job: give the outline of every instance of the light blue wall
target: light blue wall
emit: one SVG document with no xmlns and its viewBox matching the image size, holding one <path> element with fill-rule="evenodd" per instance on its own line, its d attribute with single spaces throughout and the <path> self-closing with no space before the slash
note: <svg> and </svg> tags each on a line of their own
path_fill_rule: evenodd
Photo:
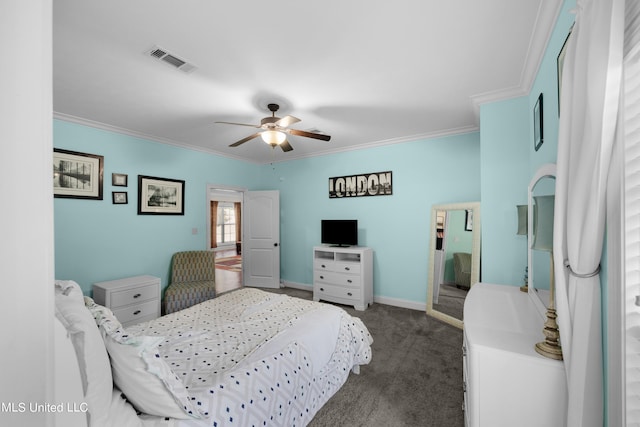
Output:
<svg viewBox="0 0 640 427">
<path fill-rule="evenodd" d="M 167 285 L 170 257 L 176 251 L 205 248 L 207 227 L 206 183 L 222 184 L 251 188 L 259 179 L 259 166 L 200 152 L 152 142 L 142 139 L 58 120 L 53 120 L 54 147 L 104 156 L 104 197 L 102 201 L 56 198 L 54 202 L 55 256 L 55 273 L 57 279 L 72 279 L 78 282 L 86 293 L 90 295 L 91 283 L 142 274 L 151 274 L 161 278 L 163 287 Z M 138 174 L 185 180 L 185 216 L 137 215 L 137 178 Z M 111 176 L 113 172 L 128 174 L 128 187 L 111 186 Z M 125 205 L 112 205 L 112 191 L 127 191 L 129 204 Z M 191 234 L 195 227 L 198 234 Z"/>
<path fill-rule="evenodd" d="M 557 157 L 558 123 L 557 57 L 575 17 L 570 11 L 575 5 L 575 0 L 569 0 L 564 3 L 529 95 L 483 105 L 480 110 L 481 140 L 483 232 L 482 239 L 482 281 L 521 286 L 527 261 L 526 237 L 515 235 L 517 225 L 516 204 L 527 204 L 527 187 L 532 174 L 544 163 L 555 163 Z M 537 152 L 533 149 L 533 109 L 540 93 L 543 93 L 543 121 L 544 143 Z"/>
<path fill-rule="evenodd" d="M 481 156 L 482 170 L 481 174 L 482 188 L 481 200 L 482 218 L 482 281 L 492 283 L 522 286 L 527 259 L 527 243 L 526 236 L 517 236 L 517 218 L 516 205 L 527 204 L 527 187 L 529 179 L 529 110 L 527 97 L 520 97 L 504 101 L 483 105 L 480 110 L 482 151 Z"/>
<path fill-rule="evenodd" d="M 480 199 L 480 146 L 478 132 L 454 136 L 390 145 L 263 166 L 263 186 L 281 190 L 281 212 L 282 278 L 286 281 L 308 285 L 312 285 L 312 247 L 320 242 L 320 219 L 359 219 L 359 244 L 374 248 L 374 295 L 419 303 L 426 303 L 427 286 L 430 212 L 433 204 L 473 201 Z M 328 198 L 328 179 L 332 177 L 384 171 L 393 171 L 393 195 L 385 196 L 333 199 Z"/>
<path fill-rule="evenodd" d="M 281 276 L 284 281 L 312 285 L 311 248 L 320 241 L 320 219 L 325 218 L 355 218 L 359 220 L 360 244 L 375 248 L 374 295 L 418 303 L 426 302 L 427 270 L 430 212 L 432 204 L 480 200 L 480 149 L 478 133 L 404 143 L 268 165 L 256 165 L 67 122 L 54 120 L 54 147 L 104 156 L 104 201 L 55 199 L 55 246 L 56 278 L 73 279 L 90 295 L 91 283 L 140 274 L 161 276 L 163 287 L 167 285 L 170 257 L 175 251 L 206 248 L 206 184 L 217 184 L 254 189 L 278 189 L 281 197 Z M 185 216 L 137 215 L 137 178 L 138 174 L 185 180 Z M 328 199 L 328 177 L 383 171 L 393 171 L 393 196 Z M 112 205 L 111 191 L 128 191 L 129 205 Z M 113 172 L 128 174 L 128 188 L 111 186 Z"/>
</svg>

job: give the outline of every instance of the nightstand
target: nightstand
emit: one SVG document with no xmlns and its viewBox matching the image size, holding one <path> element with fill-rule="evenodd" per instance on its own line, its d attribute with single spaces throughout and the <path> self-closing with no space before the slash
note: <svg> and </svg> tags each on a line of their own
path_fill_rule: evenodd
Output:
<svg viewBox="0 0 640 427">
<path fill-rule="evenodd" d="M 93 288 L 93 298 L 96 303 L 104 306 L 112 310 L 117 319 L 126 327 L 142 322 L 152 320 L 160 316 L 160 278 L 148 275 L 138 276 L 109 281 L 94 283 Z"/>
</svg>

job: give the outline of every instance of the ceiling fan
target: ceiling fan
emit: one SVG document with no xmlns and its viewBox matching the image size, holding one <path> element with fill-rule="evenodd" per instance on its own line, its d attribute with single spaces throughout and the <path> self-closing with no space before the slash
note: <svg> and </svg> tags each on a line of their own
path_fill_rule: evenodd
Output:
<svg viewBox="0 0 640 427">
<path fill-rule="evenodd" d="M 236 147 L 248 141 L 260 136 L 264 142 L 270 145 L 274 148 L 278 146 L 285 152 L 293 150 L 293 148 L 287 140 L 287 134 L 312 138 L 327 141 L 331 138 L 329 135 L 289 128 L 290 125 L 302 121 L 295 117 L 288 115 L 282 118 L 276 117 L 275 114 L 279 108 L 279 104 L 268 104 L 268 109 L 272 112 L 272 116 L 263 118 L 260 125 L 256 125 L 221 121 L 214 123 L 218 123 L 254 127 L 262 130 L 240 140 L 230 145 L 230 147 Z"/>
</svg>

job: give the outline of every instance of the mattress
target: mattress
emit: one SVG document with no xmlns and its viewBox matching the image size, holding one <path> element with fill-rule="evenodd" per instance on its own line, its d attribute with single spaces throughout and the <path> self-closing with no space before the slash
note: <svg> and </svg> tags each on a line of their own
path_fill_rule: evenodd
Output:
<svg viewBox="0 0 640 427">
<path fill-rule="evenodd" d="M 242 288 L 184 310 L 127 328 L 127 333 L 132 336 L 158 337 L 157 356 L 164 360 L 185 386 L 199 417 L 182 420 L 169 420 L 142 414 L 138 415 L 144 424 L 155 425 L 166 424 L 178 426 L 305 426 L 324 404 L 346 381 L 350 372 L 370 362 L 372 337 L 360 319 L 349 315 L 339 307 L 249 288 Z"/>
</svg>

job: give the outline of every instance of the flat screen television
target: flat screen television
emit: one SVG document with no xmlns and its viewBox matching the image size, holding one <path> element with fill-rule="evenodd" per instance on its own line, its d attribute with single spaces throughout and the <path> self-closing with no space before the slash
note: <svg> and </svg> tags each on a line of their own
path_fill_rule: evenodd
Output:
<svg viewBox="0 0 640 427">
<path fill-rule="evenodd" d="M 321 220 L 321 243 L 334 246 L 354 246 L 358 245 L 358 220 Z"/>
</svg>

